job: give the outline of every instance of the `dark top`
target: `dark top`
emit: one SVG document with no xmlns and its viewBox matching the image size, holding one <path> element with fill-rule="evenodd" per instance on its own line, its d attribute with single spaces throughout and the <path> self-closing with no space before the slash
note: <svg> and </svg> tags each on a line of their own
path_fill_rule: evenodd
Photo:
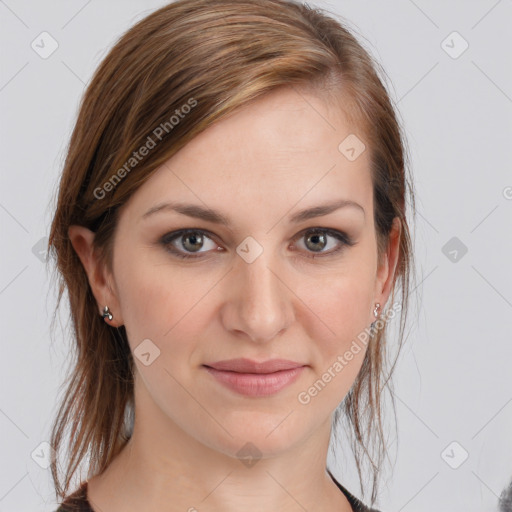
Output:
<svg viewBox="0 0 512 512">
<path fill-rule="evenodd" d="M 82 483 L 79 489 L 69 496 L 66 499 L 56 511 L 57 512 L 94 512 L 87 499 L 87 481 Z M 359 499 L 354 496 L 338 482 L 335 479 L 329 470 L 327 470 L 329 475 L 337 486 L 346 497 L 350 504 L 354 512 L 379 512 L 378 510 L 369 508 L 362 503 Z"/>
</svg>

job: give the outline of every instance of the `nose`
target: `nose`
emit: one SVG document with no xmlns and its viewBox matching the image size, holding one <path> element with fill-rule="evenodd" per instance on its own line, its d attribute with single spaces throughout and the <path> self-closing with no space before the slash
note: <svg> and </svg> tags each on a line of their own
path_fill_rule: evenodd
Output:
<svg viewBox="0 0 512 512">
<path fill-rule="evenodd" d="M 250 264 L 241 258 L 237 258 L 226 285 L 227 291 L 225 297 L 227 297 L 222 309 L 222 321 L 225 328 L 239 337 L 245 337 L 253 342 L 260 343 L 269 342 L 287 330 L 294 320 L 293 301 L 293 293 L 286 281 L 282 267 L 264 252 Z"/>
</svg>

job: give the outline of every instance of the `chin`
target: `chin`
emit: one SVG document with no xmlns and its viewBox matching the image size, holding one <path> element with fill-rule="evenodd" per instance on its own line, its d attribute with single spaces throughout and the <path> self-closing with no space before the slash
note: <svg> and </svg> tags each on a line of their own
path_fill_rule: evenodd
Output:
<svg viewBox="0 0 512 512">
<path fill-rule="evenodd" d="M 219 428 L 214 439 L 209 436 L 213 431 L 204 432 L 203 442 L 214 449 L 232 457 L 257 456 L 261 458 L 270 458 L 281 454 L 302 443 L 318 426 L 313 424 L 309 425 L 298 409 L 290 414 L 293 409 L 289 406 L 277 412 L 256 412 L 238 411 L 224 417 L 222 424 L 226 430 Z"/>
</svg>

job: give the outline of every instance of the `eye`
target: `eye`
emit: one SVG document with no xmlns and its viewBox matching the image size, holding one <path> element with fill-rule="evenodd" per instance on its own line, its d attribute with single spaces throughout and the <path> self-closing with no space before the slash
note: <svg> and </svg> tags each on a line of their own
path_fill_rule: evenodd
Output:
<svg viewBox="0 0 512 512">
<path fill-rule="evenodd" d="M 163 236 L 160 241 L 167 251 L 182 259 L 200 258 L 202 253 L 207 253 L 213 250 L 221 250 L 209 235 L 207 231 L 199 229 L 189 229 L 172 232 Z M 305 240 L 305 252 L 311 254 L 305 256 L 312 258 L 331 256 L 339 252 L 346 246 L 352 246 L 356 243 L 345 233 L 332 229 L 319 227 L 317 228 L 311 228 L 302 232 L 294 238 L 294 242 L 303 239 Z M 329 243 L 329 238 L 336 239 L 338 243 Z M 334 245 L 334 249 L 326 251 L 323 249 Z M 210 241 L 211 245 L 208 249 L 207 241 Z"/>
<path fill-rule="evenodd" d="M 201 230 L 183 230 L 166 234 L 161 240 L 161 242 L 168 251 L 182 259 L 193 258 L 199 258 L 201 253 L 207 252 L 218 247 L 209 236 L 207 236 L 205 231 Z M 205 251 L 199 250 L 203 248 L 207 240 L 213 243 L 211 247 Z M 192 253 L 200 254 L 196 256 Z M 174 244 L 176 240 L 178 243 Z"/>
<path fill-rule="evenodd" d="M 310 228 L 297 236 L 295 240 L 305 240 L 306 252 L 312 252 L 313 254 L 305 256 L 312 258 L 331 256 L 341 251 L 346 246 L 352 246 L 356 244 L 346 233 L 332 229 L 319 227 L 317 228 Z M 329 238 L 335 239 L 338 243 L 329 243 Z M 330 246 L 334 246 L 334 249 L 328 250 L 324 250 L 325 248 Z"/>
</svg>

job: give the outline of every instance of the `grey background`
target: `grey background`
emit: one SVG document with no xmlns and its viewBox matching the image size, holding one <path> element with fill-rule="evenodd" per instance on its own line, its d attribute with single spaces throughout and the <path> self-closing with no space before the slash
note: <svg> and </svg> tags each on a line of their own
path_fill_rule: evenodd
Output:
<svg viewBox="0 0 512 512">
<path fill-rule="evenodd" d="M 409 335 L 395 374 L 399 437 L 390 441 L 395 473 L 385 473 L 379 506 L 383 511 L 426 512 L 480 512 L 497 510 L 497 498 L 512 476 L 512 379 L 510 370 L 512 301 L 512 177 L 511 166 L 512 104 L 511 39 L 512 1 L 450 1 L 402 0 L 390 2 L 337 0 L 311 3 L 337 11 L 386 70 L 407 133 L 418 202 L 418 217 L 414 224 L 419 296 L 412 313 Z M 48 233 L 52 208 L 50 200 L 57 182 L 81 95 L 94 69 L 123 31 L 165 2 L 144 0 L 0 1 L 1 72 L 0 76 L 1 148 L 0 226 L 2 235 L 0 277 L 1 345 L 0 370 L 0 512 L 54 510 L 50 473 L 44 466 L 49 431 L 65 374 L 70 339 L 58 329 L 52 341 L 49 324 L 56 300 L 38 246 Z M 355 494 L 360 493 L 353 463 L 337 460 L 333 473 Z M 30 45 L 45 30 L 59 43 L 56 51 L 44 60 Z M 456 470 L 449 466 L 460 464 L 465 449 L 469 456 Z M 458 56 L 466 40 L 470 47 Z M 67 308 L 60 317 L 65 326 Z"/>
</svg>

